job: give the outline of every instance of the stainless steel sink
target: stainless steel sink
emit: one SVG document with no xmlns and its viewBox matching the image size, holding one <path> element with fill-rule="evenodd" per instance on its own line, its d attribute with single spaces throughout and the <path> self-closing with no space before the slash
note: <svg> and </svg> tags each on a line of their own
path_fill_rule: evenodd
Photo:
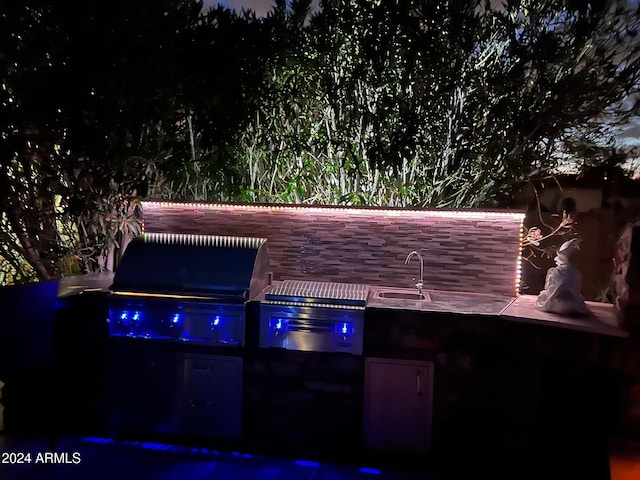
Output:
<svg viewBox="0 0 640 480">
<path fill-rule="evenodd" d="M 419 293 L 414 291 L 394 290 L 379 290 L 376 295 L 378 298 L 393 299 L 415 300 L 418 301 L 431 301 L 429 294 L 425 292 L 423 293 Z"/>
</svg>

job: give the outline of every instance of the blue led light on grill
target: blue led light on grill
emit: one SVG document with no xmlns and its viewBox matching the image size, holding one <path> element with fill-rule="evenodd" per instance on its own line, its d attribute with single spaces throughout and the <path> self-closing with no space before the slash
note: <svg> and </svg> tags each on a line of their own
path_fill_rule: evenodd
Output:
<svg viewBox="0 0 640 480">
<path fill-rule="evenodd" d="M 138 311 L 132 313 L 128 311 L 121 311 L 118 318 L 119 318 L 120 323 L 127 325 L 132 325 L 139 324 L 142 318 L 142 313 Z"/>
<path fill-rule="evenodd" d="M 174 303 L 166 308 L 162 305 L 154 303 L 145 304 L 130 302 L 109 310 L 109 336 L 114 337 L 128 337 L 146 341 L 151 339 L 231 346 L 241 345 L 244 331 L 242 323 L 244 319 L 239 310 L 231 307 L 227 309 L 203 309 L 189 305 L 185 306 L 181 303 Z"/>
<path fill-rule="evenodd" d="M 335 332 L 344 336 L 352 336 L 354 332 L 354 328 L 353 323 L 349 322 L 340 322 L 335 324 Z"/>
</svg>

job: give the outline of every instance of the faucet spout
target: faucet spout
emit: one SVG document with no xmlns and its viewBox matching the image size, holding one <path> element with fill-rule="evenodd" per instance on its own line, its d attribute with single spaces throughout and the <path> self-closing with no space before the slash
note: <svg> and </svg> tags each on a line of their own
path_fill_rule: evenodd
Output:
<svg viewBox="0 0 640 480">
<path fill-rule="evenodd" d="M 419 252 L 414 250 L 409 253 L 406 258 L 405 264 L 408 264 L 413 256 L 416 255 L 420 262 L 419 280 L 416 284 L 417 290 L 418 288 L 418 293 L 422 294 L 423 286 L 424 261 L 422 256 Z"/>
</svg>

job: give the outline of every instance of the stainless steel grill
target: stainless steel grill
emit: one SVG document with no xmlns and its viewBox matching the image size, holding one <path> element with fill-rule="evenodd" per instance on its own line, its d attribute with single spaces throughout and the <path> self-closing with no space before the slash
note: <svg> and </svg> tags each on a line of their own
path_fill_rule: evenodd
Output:
<svg viewBox="0 0 640 480">
<path fill-rule="evenodd" d="M 266 248 L 266 240 L 257 238 L 170 234 L 146 234 L 131 242 L 115 275 L 111 289 L 113 294 L 110 301 L 110 329 L 112 337 L 126 337 L 198 343 L 219 346 L 240 346 L 244 344 L 244 331 L 245 303 L 260 296 L 268 284 L 269 263 Z"/>
<path fill-rule="evenodd" d="M 281 348 L 291 350 L 326 352 L 342 352 L 358 355 L 362 354 L 362 338 L 364 310 L 369 289 L 368 285 L 358 284 L 315 282 L 294 280 L 288 280 L 271 288 L 265 295 L 265 301 L 260 304 L 260 347 L 265 348 Z"/>
<path fill-rule="evenodd" d="M 243 360 L 241 347 L 245 346 L 246 303 L 262 295 L 269 281 L 269 265 L 265 239 L 256 238 L 169 234 L 145 234 L 129 244 L 115 275 L 109 299 L 109 316 L 111 343 L 110 423 L 112 428 L 238 439 L 241 433 Z"/>
</svg>

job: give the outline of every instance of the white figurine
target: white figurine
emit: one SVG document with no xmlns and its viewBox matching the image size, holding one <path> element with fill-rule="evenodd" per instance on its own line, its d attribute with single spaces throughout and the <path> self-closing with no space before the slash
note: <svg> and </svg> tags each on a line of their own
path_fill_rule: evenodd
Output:
<svg viewBox="0 0 640 480">
<path fill-rule="evenodd" d="M 550 268 L 547 273 L 544 290 L 540 292 L 536 301 L 536 308 L 543 311 L 566 315 L 586 315 L 590 312 L 580 292 L 582 284 L 582 275 L 569 261 L 569 257 L 572 252 L 579 249 L 580 239 L 574 238 L 562 244 L 555 258 L 556 267 Z"/>
</svg>

